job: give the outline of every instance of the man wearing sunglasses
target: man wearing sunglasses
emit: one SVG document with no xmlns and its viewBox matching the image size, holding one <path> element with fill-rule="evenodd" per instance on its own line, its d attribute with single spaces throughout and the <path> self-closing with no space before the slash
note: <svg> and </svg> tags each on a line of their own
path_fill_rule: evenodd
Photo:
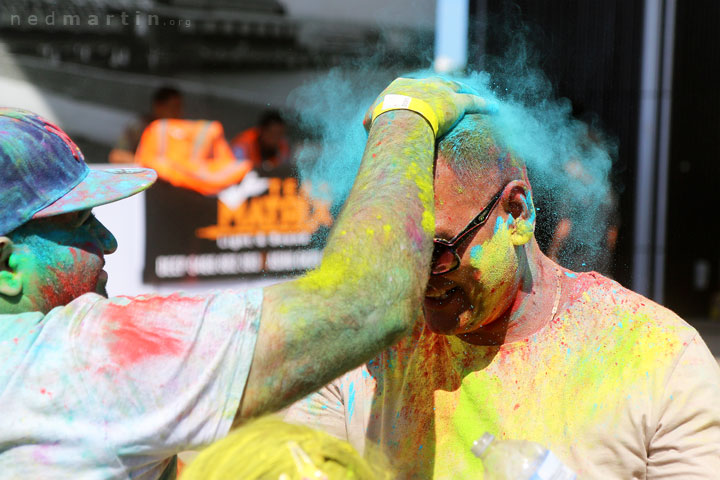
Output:
<svg viewBox="0 0 720 480">
<path fill-rule="evenodd" d="M 720 368 L 695 330 L 672 312 L 596 273 L 575 273 L 558 266 L 541 252 L 534 237 L 536 211 L 531 187 L 524 164 L 498 126 L 504 110 L 501 104 L 497 115 L 468 115 L 437 143 L 434 178 L 436 218 L 431 270 L 423 304 L 424 322 L 418 322 L 411 334 L 367 363 L 291 407 L 285 419 L 322 428 L 363 450 L 381 448 L 402 478 L 482 478 L 483 464 L 469 449 L 486 431 L 501 439 L 530 440 L 546 446 L 581 478 L 613 479 L 718 478 L 720 462 Z"/>
</svg>

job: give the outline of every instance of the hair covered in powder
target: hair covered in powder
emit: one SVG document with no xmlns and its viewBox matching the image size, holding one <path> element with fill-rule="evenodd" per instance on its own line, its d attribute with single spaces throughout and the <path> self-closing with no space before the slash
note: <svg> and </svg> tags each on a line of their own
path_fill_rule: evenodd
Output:
<svg viewBox="0 0 720 480">
<path fill-rule="evenodd" d="M 466 178 L 478 167 L 472 162 L 497 161 L 496 153 L 508 152 L 519 169 L 524 161 L 532 187 L 535 205 L 544 205 L 537 213 L 539 220 L 563 216 L 573 222 L 572 246 L 581 246 L 588 258 L 588 269 L 592 267 L 592 258 L 600 247 L 606 227 L 605 206 L 609 199 L 609 175 L 615 146 L 591 134 L 588 124 L 573 118 L 570 100 L 554 98 L 550 83 L 540 71 L 517 67 L 518 58 L 504 72 L 497 68 L 493 76 L 486 72 L 474 72 L 466 76 L 449 78 L 463 83 L 466 87 L 463 91 L 475 93 L 498 105 L 496 113 L 486 116 L 489 121 L 465 119 L 439 143 L 442 148 L 450 148 L 458 152 L 457 172 Z M 302 182 L 312 182 L 312 194 L 332 203 L 336 214 L 349 192 L 358 169 L 367 138 L 362 123 L 363 113 L 389 81 L 380 84 L 368 80 L 360 73 L 336 69 L 314 84 L 303 87 L 294 94 L 294 106 L 301 114 L 301 122 L 319 136 L 319 146 L 313 150 L 308 149 L 299 156 L 298 169 Z M 403 76 L 419 78 L 437 75 L 429 71 L 418 71 Z M 476 188 L 484 188 L 484 181 L 476 182 Z M 482 131 L 474 132 L 470 126 L 482 127 Z M 538 222 L 551 228 L 552 222 Z"/>
<path fill-rule="evenodd" d="M 527 172 L 524 162 L 510 152 L 497 137 L 493 129 L 491 115 L 466 115 L 451 131 L 438 142 L 437 149 L 437 155 L 442 156 L 450 162 L 450 166 L 457 175 L 463 187 L 475 190 L 486 187 L 495 189 L 513 180 L 522 180 L 528 182 Z"/>
</svg>

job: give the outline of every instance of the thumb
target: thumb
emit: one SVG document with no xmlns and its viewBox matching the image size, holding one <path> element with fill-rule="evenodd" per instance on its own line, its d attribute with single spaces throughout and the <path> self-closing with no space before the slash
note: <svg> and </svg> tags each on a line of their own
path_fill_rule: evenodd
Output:
<svg viewBox="0 0 720 480">
<path fill-rule="evenodd" d="M 466 114 L 493 114 L 498 111 L 498 107 L 496 103 L 492 102 L 488 102 L 485 98 L 471 94 L 458 94 L 456 100 L 457 104 L 463 107 Z"/>
</svg>

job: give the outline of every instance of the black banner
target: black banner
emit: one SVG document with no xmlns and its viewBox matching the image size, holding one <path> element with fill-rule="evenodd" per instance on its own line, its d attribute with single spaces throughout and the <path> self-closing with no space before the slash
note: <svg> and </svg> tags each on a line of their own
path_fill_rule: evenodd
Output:
<svg viewBox="0 0 720 480">
<path fill-rule="evenodd" d="M 321 248 L 319 240 L 331 225 L 332 219 L 327 205 L 310 198 L 292 175 L 277 172 L 267 173 L 254 170 L 247 174 L 241 183 L 225 190 L 216 196 L 204 196 L 193 191 L 175 187 L 161 180 L 146 192 L 146 249 L 143 279 L 146 283 L 169 281 L 232 278 L 282 277 L 299 274 L 317 265 L 321 258 Z"/>
</svg>

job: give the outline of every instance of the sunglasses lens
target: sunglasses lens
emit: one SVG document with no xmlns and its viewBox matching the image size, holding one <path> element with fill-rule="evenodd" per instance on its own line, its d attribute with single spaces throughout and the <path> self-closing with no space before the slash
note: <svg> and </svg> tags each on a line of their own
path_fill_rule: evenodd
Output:
<svg viewBox="0 0 720 480">
<path fill-rule="evenodd" d="M 433 252 L 431 268 L 431 272 L 436 275 L 445 273 L 455 268 L 457 262 L 457 258 L 450 248 L 441 244 L 435 244 Z"/>
</svg>

